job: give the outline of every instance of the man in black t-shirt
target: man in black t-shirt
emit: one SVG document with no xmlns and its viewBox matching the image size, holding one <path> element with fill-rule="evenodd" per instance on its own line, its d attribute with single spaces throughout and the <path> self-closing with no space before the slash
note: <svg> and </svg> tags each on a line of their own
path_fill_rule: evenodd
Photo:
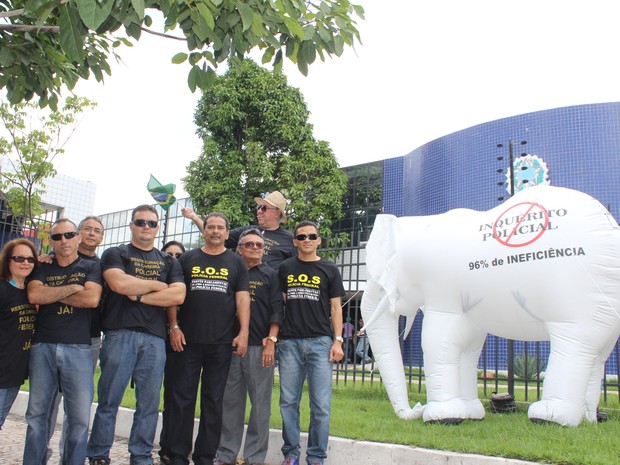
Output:
<svg viewBox="0 0 620 465">
<path fill-rule="evenodd" d="M 251 303 L 250 320 L 250 335 L 248 349 L 245 357 L 233 357 L 227 381 L 223 404 L 223 414 L 222 431 L 215 465 L 235 465 L 244 434 L 244 423 L 246 407 L 246 399 L 249 394 L 251 409 L 242 457 L 247 464 L 263 464 L 268 448 L 275 351 L 280 325 L 283 315 L 282 297 L 276 271 L 262 262 L 264 241 L 259 231 L 255 229 L 250 229 L 241 234 L 237 248 L 249 270 L 249 279 Z"/>
<path fill-rule="evenodd" d="M 224 245 L 231 250 L 236 250 L 240 234 L 249 229 L 258 229 L 265 240 L 263 262 L 277 271 L 280 264 L 286 259 L 295 256 L 296 252 L 293 243 L 293 236 L 291 232 L 283 228 L 281 224 L 286 222 L 286 213 L 287 199 L 278 191 L 274 191 L 263 197 L 254 197 L 257 207 L 257 226 L 243 226 L 230 230 L 229 237 Z M 183 216 L 192 219 L 202 233 L 203 223 L 199 216 L 190 208 L 186 207 L 182 209 Z"/>
<path fill-rule="evenodd" d="M 186 252 L 178 260 L 182 267 L 187 288 L 187 297 L 178 314 L 178 321 L 175 314 L 169 313 L 170 343 L 174 353 L 172 382 L 167 386 L 172 390 L 169 417 L 170 430 L 168 435 L 169 455 L 172 465 L 184 465 L 189 463 L 188 456 L 192 449 L 192 438 L 195 406 L 199 380 L 202 371 L 200 426 L 193 451 L 192 459 L 195 465 L 212 465 L 220 438 L 222 418 L 222 402 L 232 355 L 244 356 L 248 346 L 250 311 L 250 302 L 247 265 L 239 255 L 226 249 L 224 242 L 228 238 L 229 226 L 227 218 L 222 213 L 212 213 L 207 216 L 203 233 L 205 240 L 203 247 Z M 238 318 L 239 327 L 235 326 Z"/>
<path fill-rule="evenodd" d="M 92 465 L 110 464 L 110 449 L 114 440 L 116 415 L 125 390 L 131 377 L 135 383 L 137 404 L 128 445 L 132 465 L 150 465 L 153 460 L 151 455 L 157 423 L 161 387 L 166 356 L 165 350 L 166 328 L 166 308 L 171 307 L 176 314 L 176 306 L 183 302 L 185 295 L 185 286 L 181 269 L 177 262 L 154 247 L 154 241 L 159 229 L 158 211 L 150 205 L 140 205 L 133 210 L 130 226 L 131 243 L 108 249 L 103 253 L 101 260 L 103 275 L 108 288 L 104 301 L 102 326 L 104 335 L 100 358 L 101 372 L 98 387 L 98 405 L 88 445 L 88 457 Z"/>
<path fill-rule="evenodd" d="M 299 406 L 304 379 L 307 378 L 311 413 L 306 459 L 309 465 L 323 464 L 326 457 L 329 434 L 332 384 L 332 363 L 343 358 L 342 318 L 341 297 L 345 294 L 341 276 L 336 266 L 331 262 L 322 259 L 316 254 L 321 242 L 317 225 L 309 221 L 303 221 L 296 226 L 294 243 L 298 251 L 298 256 L 284 261 L 279 268 L 280 285 L 285 298 L 285 316 L 279 341 L 277 357 L 279 365 L 280 383 L 280 409 L 283 421 L 282 433 L 284 442 L 282 449 L 284 458 L 283 465 L 298 465 L 300 456 L 300 439 Z"/>
<path fill-rule="evenodd" d="M 28 424 L 23 460 L 26 464 L 45 463 L 47 450 L 48 432 L 52 411 L 50 404 L 59 389 L 63 391 L 67 425 L 63 458 L 63 464 L 83 465 L 86 455 L 90 409 L 94 390 L 90 332 L 92 311 L 99 303 L 102 290 L 101 269 L 97 263 L 81 259 L 78 255 L 78 245 L 81 239 L 74 223 L 67 219 L 59 219 L 52 225 L 50 237 L 56 255 L 51 264 L 41 264 L 33 274 L 28 285 L 28 295 L 30 302 L 39 305 L 36 329 L 30 354 L 30 392 L 26 417 Z"/>
</svg>

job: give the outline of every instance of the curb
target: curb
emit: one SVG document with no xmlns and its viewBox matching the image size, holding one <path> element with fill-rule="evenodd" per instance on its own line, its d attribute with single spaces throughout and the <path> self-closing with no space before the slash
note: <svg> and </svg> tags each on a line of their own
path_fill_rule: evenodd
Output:
<svg viewBox="0 0 620 465">
<path fill-rule="evenodd" d="M 436 465 L 529 465 L 542 463 L 472 454 L 462 454 L 453 452 L 427 449 L 402 445 L 348 439 L 331 436 L 329 440 L 328 455 L 324 465 L 356 465 L 365 464 L 372 465 L 385 464 Z M 270 429 L 269 448 L 266 460 L 266 465 L 273 465 L 280 464 L 283 459 L 280 448 L 282 442 L 280 430 Z M 120 406 L 117 417 L 115 435 L 124 438 L 128 438 L 130 433 L 134 411 Z M 20 391 L 10 413 L 24 417 L 28 401 L 28 392 Z M 301 440 L 302 451 L 306 450 L 307 433 L 301 433 Z M 161 427 L 161 415 L 160 413 L 156 435 L 156 444 Z M 91 423 L 95 412 L 97 404 L 93 404 L 91 408 Z M 58 424 L 62 423 L 63 415 L 58 415 Z M 197 431 L 198 420 L 195 420 L 194 432 Z"/>
</svg>

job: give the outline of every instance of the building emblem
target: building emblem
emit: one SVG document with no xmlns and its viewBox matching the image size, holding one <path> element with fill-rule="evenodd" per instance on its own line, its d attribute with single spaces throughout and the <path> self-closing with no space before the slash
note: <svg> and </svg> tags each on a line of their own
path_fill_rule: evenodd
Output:
<svg viewBox="0 0 620 465">
<path fill-rule="evenodd" d="M 514 194 L 528 187 L 539 185 L 550 185 L 549 176 L 549 170 L 545 161 L 536 155 L 527 154 L 527 155 L 516 158 L 513 163 L 514 179 L 515 184 L 514 189 Z M 507 183 L 507 191 L 511 193 L 511 181 L 510 170 L 506 173 Z"/>
</svg>

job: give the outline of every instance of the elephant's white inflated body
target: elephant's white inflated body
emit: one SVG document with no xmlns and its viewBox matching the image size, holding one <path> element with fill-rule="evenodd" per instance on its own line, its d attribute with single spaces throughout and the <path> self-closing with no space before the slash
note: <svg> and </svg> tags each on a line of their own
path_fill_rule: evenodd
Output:
<svg viewBox="0 0 620 465">
<path fill-rule="evenodd" d="M 402 394 L 402 365 L 395 359 L 400 356 L 386 339 L 398 337 L 393 332 L 398 314 L 413 316 L 420 306 L 424 306 L 423 342 L 428 403 L 424 411 L 425 421 L 453 418 L 481 418 L 485 413 L 477 398 L 476 369 L 479 354 L 487 332 L 512 339 L 551 341 L 551 353 L 541 401 L 530 406 L 530 417 L 574 426 L 584 418 L 594 420 L 599 397 L 603 365 L 620 332 L 620 229 L 613 218 L 600 203 L 588 195 L 568 189 L 539 186 L 521 192 L 505 203 L 490 211 L 454 210 L 441 215 L 397 218 L 386 214 L 378 217 L 367 247 L 368 286 L 362 304 L 371 345 L 397 413 L 404 417 L 417 417 L 421 409 L 412 412 Z"/>
</svg>

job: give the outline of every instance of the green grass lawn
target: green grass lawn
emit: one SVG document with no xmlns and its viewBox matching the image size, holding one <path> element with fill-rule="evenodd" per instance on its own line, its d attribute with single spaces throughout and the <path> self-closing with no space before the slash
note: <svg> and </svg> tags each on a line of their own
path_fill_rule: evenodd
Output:
<svg viewBox="0 0 620 465">
<path fill-rule="evenodd" d="M 369 382 L 343 383 L 334 384 L 332 404 L 331 435 L 345 438 L 401 444 L 420 447 L 545 462 L 561 465 L 608 465 L 620 463 L 620 407 L 617 396 L 609 396 L 606 404 L 601 403 L 600 409 L 608 413 L 608 421 L 598 424 L 583 424 L 575 428 L 567 428 L 554 424 L 534 424 L 527 419 L 527 404 L 520 401 L 525 398 L 523 389 L 516 389 L 519 411 L 513 414 L 493 414 L 484 395 L 481 388 L 480 397 L 487 408 L 486 418 L 482 421 L 468 421 L 458 425 L 425 424 L 420 420 L 407 421 L 399 419 L 394 413 L 383 385 Z M 281 419 L 278 408 L 279 388 L 277 376 L 272 398 L 271 428 L 281 428 Z M 303 393 L 301 409 L 301 429 L 307 431 L 309 412 L 307 392 Z M 124 397 L 123 406 L 130 408 L 135 407 L 134 389 L 128 388 Z M 423 388 L 421 393 L 410 394 L 412 405 L 416 402 L 425 403 L 425 393 Z M 528 397 L 535 400 L 535 392 Z"/>
</svg>

